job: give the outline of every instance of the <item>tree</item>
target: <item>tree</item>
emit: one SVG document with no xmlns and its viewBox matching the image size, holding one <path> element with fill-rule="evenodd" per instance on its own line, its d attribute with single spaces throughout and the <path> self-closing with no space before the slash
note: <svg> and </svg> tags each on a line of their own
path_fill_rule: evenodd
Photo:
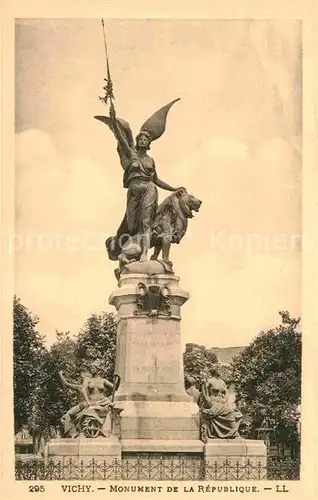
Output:
<svg viewBox="0 0 318 500">
<path fill-rule="evenodd" d="M 75 352 L 77 367 L 78 372 L 89 371 L 92 362 L 98 360 L 100 361 L 105 377 L 112 380 L 114 374 L 116 349 L 116 324 L 114 315 L 111 313 L 102 312 L 104 313 L 91 315 L 86 322 L 83 329 L 78 334 Z"/>
<path fill-rule="evenodd" d="M 198 389 L 199 388 L 203 379 L 211 377 L 211 370 L 215 365 L 218 361 L 217 357 L 213 351 L 209 349 L 204 346 L 193 343 L 187 343 L 183 354 L 183 358 L 185 377 L 190 376 L 195 380 L 195 383 Z"/>
<path fill-rule="evenodd" d="M 236 389 L 238 402 L 245 408 L 251 419 L 251 437 L 257 437 L 256 429 L 265 426 L 274 429 L 274 435 L 277 443 L 285 443 L 292 446 L 298 440 L 299 408 L 301 396 L 301 334 L 298 330 L 300 319 L 293 319 L 287 311 L 280 311 L 281 324 L 276 328 L 261 333 L 232 361 L 232 379 Z"/>
<path fill-rule="evenodd" d="M 42 369 L 46 354 L 46 349 L 43 342 L 43 338 L 36 329 L 39 319 L 21 303 L 20 299 L 15 296 L 13 304 L 13 355 L 14 377 L 14 418 L 15 432 L 18 432 L 23 426 L 28 424 L 29 417 L 32 413 L 35 395 L 37 388 L 42 376 Z"/>
<path fill-rule="evenodd" d="M 67 379 L 76 383 L 83 381 L 83 372 L 89 372 L 92 361 L 100 360 L 104 375 L 111 380 L 114 372 L 116 343 L 116 325 L 114 315 L 106 313 L 101 314 L 93 314 L 86 322 L 83 329 L 76 336 L 71 337 L 70 332 L 56 332 L 56 340 L 42 358 L 41 374 L 34 389 L 29 407 L 28 418 L 28 425 L 33 434 L 37 436 L 49 436 L 51 428 L 56 428 L 60 426 L 60 419 L 70 408 L 78 402 L 78 393 L 62 384 L 58 371 L 63 371 Z"/>
<path fill-rule="evenodd" d="M 89 372 L 92 361 L 100 360 L 105 376 L 111 380 L 114 372 L 116 343 L 116 327 L 114 315 L 106 313 L 94 314 L 88 318 L 82 330 L 72 338 L 69 332 L 56 332 L 56 340 L 52 345 L 45 361 L 44 372 L 41 387 L 38 387 L 37 412 L 42 430 L 46 433 L 50 427 L 59 427 L 61 417 L 74 405 L 78 403 L 78 393 L 62 384 L 58 371 L 63 371 L 67 379 L 75 383 L 80 383 L 83 379 L 83 372 Z"/>
<path fill-rule="evenodd" d="M 76 339 L 70 337 L 70 333 L 56 332 L 57 340 L 52 345 L 46 357 L 44 367 L 42 381 L 38 388 L 37 413 L 40 417 L 42 431 L 48 432 L 51 427 L 60 427 L 60 419 L 65 412 L 73 405 L 77 403 L 77 394 L 69 388 L 63 386 L 59 375 L 59 371 L 64 371 L 69 379 L 76 381 L 80 379 L 80 375 L 77 368 L 76 357 Z"/>
<path fill-rule="evenodd" d="M 60 370 L 64 371 L 68 379 L 75 382 L 81 382 L 83 371 L 89 371 L 92 361 L 100 360 L 105 376 L 111 380 L 114 374 L 116 343 L 116 324 L 114 315 L 106 313 L 92 315 L 86 322 L 84 327 L 77 336 L 72 338 L 69 332 L 56 332 L 56 340 L 48 351 L 45 347 L 42 336 L 36 329 L 39 319 L 34 315 L 15 297 L 14 304 L 14 389 L 15 415 L 15 431 L 19 431 L 23 425 L 27 425 L 33 437 L 49 436 L 51 428 L 60 426 L 60 419 L 65 412 L 78 401 L 78 394 L 74 391 L 63 386 L 59 374 Z"/>
</svg>

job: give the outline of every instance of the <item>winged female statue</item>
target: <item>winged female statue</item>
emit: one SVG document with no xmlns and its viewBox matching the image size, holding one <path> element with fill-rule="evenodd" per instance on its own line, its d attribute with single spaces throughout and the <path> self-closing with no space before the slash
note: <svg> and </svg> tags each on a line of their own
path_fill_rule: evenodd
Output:
<svg viewBox="0 0 318 500">
<path fill-rule="evenodd" d="M 106 246 L 110 260 L 117 260 L 125 244 L 129 238 L 139 235 L 142 251 L 139 261 L 147 261 L 147 253 L 151 245 L 151 233 L 158 207 L 158 187 L 168 191 L 175 192 L 180 195 L 187 191 L 183 188 L 176 188 L 169 185 L 158 177 L 154 160 L 148 153 L 152 141 L 157 139 L 165 132 L 167 114 L 173 104 L 180 99 L 175 99 L 154 113 L 142 126 L 134 142 L 131 128 L 125 120 L 118 118 L 112 100 L 110 100 L 109 116 L 95 116 L 96 119 L 108 125 L 117 140 L 117 150 L 124 173 L 123 180 L 123 185 L 127 190 L 127 202 L 125 214 L 115 236 L 106 240 Z"/>
</svg>

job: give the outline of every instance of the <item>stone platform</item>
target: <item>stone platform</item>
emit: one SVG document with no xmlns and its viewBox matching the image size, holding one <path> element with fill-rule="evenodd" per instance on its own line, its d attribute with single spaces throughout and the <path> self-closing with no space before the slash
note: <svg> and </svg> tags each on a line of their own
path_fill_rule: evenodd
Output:
<svg viewBox="0 0 318 500">
<path fill-rule="evenodd" d="M 249 440 L 242 438 L 234 439 L 220 439 L 210 440 L 204 447 L 204 455 L 206 471 L 204 476 L 208 479 L 211 474 L 214 476 L 217 471 L 219 471 L 219 480 L 228 479 L 238 479 L 242 480 L 259 479 L 266 479 L 267 452 L 265 443 L 261 440 Z"/>
<path fill-rule="evenodd" d="M 258 441 L 241 439 L 223 440 L 218 439 L 212 440 L 205 444 L 199 440 L 165 439 L 161 440 L 125 439 L 119 441 L 115 438 L 97 438 L 93 439 L 78 438 L 74 439 L 54 439 L 47 445 L 45 453 L 45 463 L 58 479 L 82 479 L 151 480 L 189 480 L 212 481 L 241 480 L 266 480 L 266 447 L 263 441 Z"/>
<path fill-rule="evenodd" d="M 90 463 L 93 459 L 97 461 L 104 461 L 112 463 L 115 459 L 121 461 L 121 445 L 117 437 L 113 436 L 107 439 L 103 437 L 93 438 L 77 437 L 79 438 L 65 438 L 51 439 L 45 448 L 44 460 L 47 464 L 49 460 L 62 465 L 68 465 L 71 459 L 73 465 L 77 465 L 80 461 L 85 465 Z"/>
<path fill-rule="evenodd" d="M 164 273 L 164 268 L 155 261 L 148 261 L 143 263 L 137 262 L 126 267 L 118 282 L 118 287 L 110 296 L 109 303 L 115 306 L 117 311 L 117 346 L 115 371 L 121 377 L 121 384 L 115 398 L 116 406 L 123 409 L 121 416 L 122 439 L 185 440 L 199 440 L 199 423 L 198 408 L 189 395 L 185 392 L 180 329 L 181 307 L 189 298 L 189 294 L 179 287 L 179 279 L 171 272 Z"/>
<path fill-rule="evenodd" d="M 185 440 L 187 441 L 199 439 L 199 418 L 195 404 L 191 402 L 147 401 L 136 401 L 117 401 L 116 404 L 124 409 L 121 415 L 121 433 L 122 439 L 151 440 Z"/>
<path fill-rule="evenodd" d="M 209 441 L 204 447 L 204 455 L 206 460 L 212 460 L 212 461 L 225 459 L 236 463 L 238 461 L 242 462 L 248 458 L 254 465 L 261 462 L 263 466 L 266 466 L 266 444 L 261 440 L 252 440 L 241 438 L 237 438 L 235 439 L 214 439 Z"/>
</svg>

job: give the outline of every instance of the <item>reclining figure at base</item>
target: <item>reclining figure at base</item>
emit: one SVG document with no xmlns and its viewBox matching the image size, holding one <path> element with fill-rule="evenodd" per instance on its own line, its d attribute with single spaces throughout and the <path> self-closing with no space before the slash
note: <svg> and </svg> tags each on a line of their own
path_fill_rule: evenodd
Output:
<svg viewBox="0 0 318 500">
<path fill-rule="evenodd" d="M 83 374 L 83 382 L 80 384 L 74 384 L 67 381 L 62 371 L 59 374 L 64 385 L 76 390 L 82 395 L 83 399 L 79 404 L 71 408 L 61 419 L 64 429 L 64 436 L 74 438 L 80 435 L 90 438 L 101 436 L 107 437 L 112 434 L 119 435 L 119 415 L 122 410 L 114 407 L 114 395 L 119 386 L 120 380 L 117 374 L 115 377 L 114 384 L 101 376 L 101 369 L 97 363 L 93 363 L 91 373 L 87 373 Z"/>
<path fill-rule="evenodd" d="M 188 386 L 187 391 L 194 399 L 197 403 L 200 409 L 200 424 L 201 440 L 206 443 L 210 439 L 220 439 L 239 438 L 239 428 L 242 418 L 242 414 L 236 409 L 235 404 L 228 402 L 227 388 L 225 382 L 220 377 L 219 368 L 215 368 L 212 373 L 212 377 L 207 381 L 202 383 L 201 390 L 196 389 L 194 385 L 194 379 L 188 376 L 186 380 Z"/>
</svg>

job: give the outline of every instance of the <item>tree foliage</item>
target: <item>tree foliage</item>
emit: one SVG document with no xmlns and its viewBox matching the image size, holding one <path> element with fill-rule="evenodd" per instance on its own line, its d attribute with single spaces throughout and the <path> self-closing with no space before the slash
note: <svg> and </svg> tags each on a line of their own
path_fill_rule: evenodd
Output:
<svg viewBox="0 0 318 500">
<path fill-rule="evenodd" d="M 211 370 L 215 365 L 218 361 L 217 357 L 213 351 L 207 348 L 203 345 L 192 343 L 187 343 L 183 354 L 183 358 L 185 377 L 191 376 L 195 381 L 195 385 L 199 388 L 203 379 L 209 378 L 211 375 Z"/>
<path fill-rule="evenodd" d="M 65 412 L 78 402 L 78 392 L 66 387 L 62 383 L 58 372 L 63 371 L 67 379 L 75 383 L 80 383 L 83 379 L 82 374 L 89 371 L 93 361 L 99 360 L 105 376 L 111 380 L 114 372 L 116 341 L 116 326 L 114 316 L 108 313 L 92 314 L 87 320 L 83 328 L 76 336 L 71 337 L 70 333 L 56 332 L 56 342 L 52 345 L 47 359 L 46 370 L 46 381 L 41 392 L 45 391 L 45 395 L 42 404 L 42 414 L 45 415 L 46 427 L 51 426 L 56 427 L 60 425 L 60 419 Z"/>
<path fill-rule="evenodd" d="M 64 371 L 67 375 L 69 379 L 75 381 L 79 379 L 76 362 L 76 339 L 71 337 L 69 332 L 56 332 L 57 339 L 51 347 L 46 358 L 46 362 L 44 368 L 45 375 L 43 379 L 42 387 L 38 389 L 41 396 L 38 402 L 38 407 L 44 419 L 42 423 L 42 428 L 58 427 L 60 424 L 60 418 L 69 408 L 77 402 L 77 394 L 70 389 L 62 385 L 59 373 L 60 370 Z"/>
<path fill-rule="evenodd" d="M 276 442 L 291 443 L 298 439 L 299 408 L 301 396 L 301 334 L 298 330 L 300 319 L 291 318 L 288 312 L 280 311 L 281 324 L 276 328 L 260 333 L 249 346 L 244 349 L 232 362 L 232 377 L 237 393 L 237 399 L 246 410 L 251 419 L 251 437 L 257 437 L 256 429 L 264 426 L 274 429 L 274 435 Z"/>
<path fill-rule="evenodd" d="M 91 315 L 86 322 L 83 329 L 79 333 L 77 339 L 75 352 L 77 367 L 78 371 L 89 370 L 92 362 L 97 360 L 100 361 L 101 367 L 104 372 L 104 376 L 110 380 L 113 378 L 115 365 L 116 341 L 116 324 L 114 315 L 111 313 L 102 312 L 104 313 Z"/>
<path fill-rule="evenodd" d="M 14 367 L 14 414 L 15 432 L 19 431 L 23 425 L 27 425 L 30 417 L 34 409 L 34 402 L 38 388 L 42 375 L 43 365 L 45 361 L 46 351 L 42 337 L 36 329 L 39 319 L 21 303 L 20 299 L 15 296 L 13 304 L 13 345 Z"/>
</svg>

